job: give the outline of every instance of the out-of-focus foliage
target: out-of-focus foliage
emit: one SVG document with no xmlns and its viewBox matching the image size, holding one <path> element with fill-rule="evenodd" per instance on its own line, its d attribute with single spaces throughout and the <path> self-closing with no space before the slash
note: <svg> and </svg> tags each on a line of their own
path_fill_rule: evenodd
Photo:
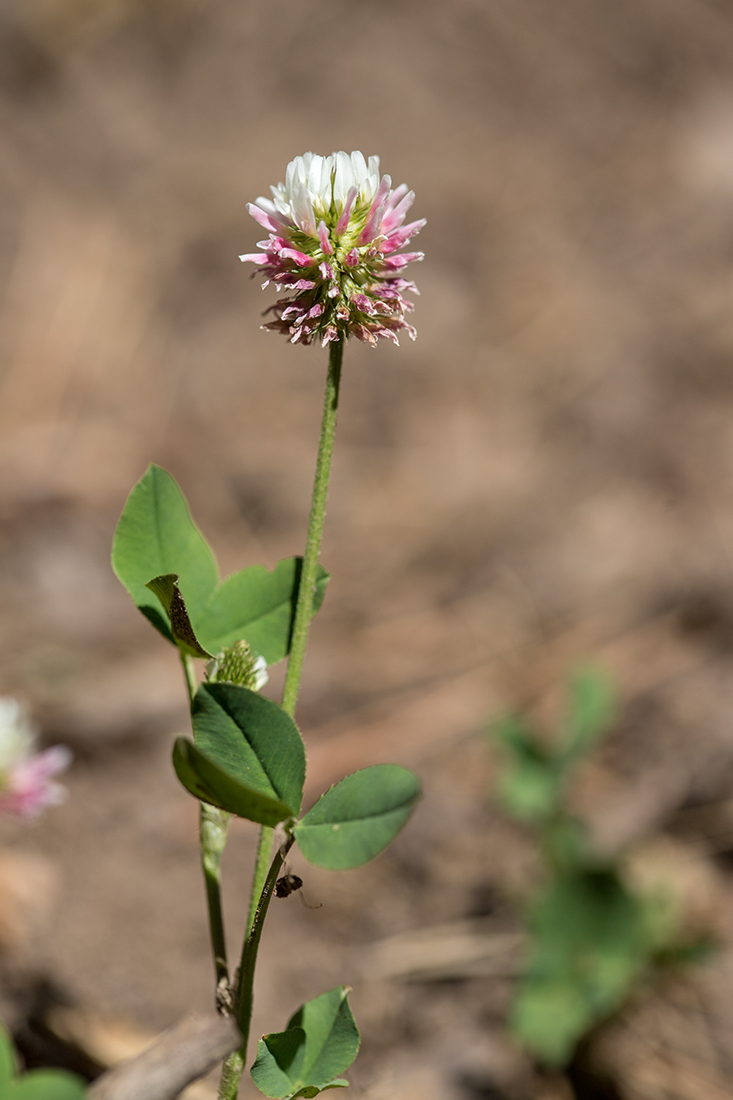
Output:
<svg viewBox="0 0 733 1100">
<path fill-rule="evenodd" d="M 570 704 L 555 744 L 550 747 L 544 746 L 521 715 L 511 714 L 500 718 L 494 728 L 494 736 L 502 751 L 503 763 L 499 777 L 498 792 L 500 800 L 508 813 L 519 820 L 535 824 L 547 821 L 559 815 L 567 783 L 575 766 L 593 747 L 608 728 L 613 710 L 613 697 L 607 678 L 595 671 L 585 670 L 573 677 L 570 687 Z"/>
<path fill-rule="evenodd" d="M 666 957 L 681 957 L 679 921 L 666 899 L 635 894 L 625 885 L 619 865 L 599 859 L 593 852 L 585 825 L 566 810 L 566 796 L 575 768 L 608 731 L 613 713 L 613 695 L 607 678 L 597 670 L 585 669 L 572 677 L 568 710 L 555 741 L 548 747 L 520 715 L 504 716 L 492 730 L 501 758 L 497 795 L 507 814 L 535 830 L 544 866 L 544 883 L 528 905 L 526 917 L 530 940 L 527 962 L 514 999 L 510 1025 L 517 1040 L 540 1061 L 552 1065 L 566 1065 L 583 1035 L 620 1008 L 637 982 L 652 974 L 654 963 Z"/>
<path fill-rule="evenodd" d="M 83 1100 L 86 1090 L 84 1083 L 77 1076 L 62 1070 L 34 1070 L 22 1075 L 17 1075 L 17 1057 L 10 1037 L 0 1023 L 0 1097 L 4 1100 Z"/>
</svg>

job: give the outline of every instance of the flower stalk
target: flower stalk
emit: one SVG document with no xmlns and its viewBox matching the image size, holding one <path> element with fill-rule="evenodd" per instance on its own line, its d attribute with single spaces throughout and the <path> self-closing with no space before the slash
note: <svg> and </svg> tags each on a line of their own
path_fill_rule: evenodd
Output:
<svg viewBox="0 0 733 1100">
<path fill-rule="evenodd" d="M 282 708 L 292 717 L 296 707 L 313 606 L 313 602 L 324 524 L 335 433 L 344 345 L 344 338 L 339 338 L 329 348 L 329 364 L 324 399 L 320 438 L 308 530 L 296 605 L 288 664 L 282 700 Z"/>
<path fill-rule="evenodd" d="M 330 348 L 319 444 L 309 522 L 292 631 L 289 659 L 281 706 L 292 717 L 295 712 L 312 614 L 318 563 L 322 540 L 337 418 L 344 340 L 340 337 Z M 267 870 L 273 834 L 273 829 L 261 827 L 247 925 L 234 1002 L 237 1021 L 243 1038 L 240 1048 L 225 1061 L 220 1085 L 219 1100 L 235 1100 L 246 1063 L 253 999 L 253 985 L 257 954 L 264 921 L 278 875 L 287 852 L 294 842 L 290 836 L 279 849 Z"/>
</svg>

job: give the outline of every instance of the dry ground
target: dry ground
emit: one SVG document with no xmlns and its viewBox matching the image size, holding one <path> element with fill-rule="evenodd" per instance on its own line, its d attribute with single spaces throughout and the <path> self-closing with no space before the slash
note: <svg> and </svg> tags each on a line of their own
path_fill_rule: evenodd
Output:
<svg viewBox="0 0 733 1100">
<path fill-rule="evenodd" d="M 712 1100 L 733 1095 L 733 677 L 733 2 L 725 0 L 215 0 L 7 0 L 0 13 L 0 690 L 28 698 L 50 744 L 62 739 L 76 751 L 66 804 L 32 828 L 2 822 L 0 937 L 5 945 L 3 1009 L 33 1058 L 65 1059 L 81 1043 L 89 1072 L 212 997 L 197 857 L 195 808 L 170 773 L 169 739 L 187 720 L 175 657 L 129 604 L 107 565 L 111 535 L 127 491 L 152 459 L 179 478 L 226 571 L 301 550 L 324 371 L 323 356 L 258 331 L 259 312 L 271 303 L 236 260 L 260 235 L 244 209 L 300 152 L 360 148 L 417 191 L 416 216 L 427 216 L 414 347 L 349 347 L 324 559 L 334 578 L 312 637 L 299 718 L 310 750 L 312 793 L 347 770 L 383 759 L 407 763 L 422 774 L 427 794 L 408 830 L 376 864 L 353 874 L 304 873 L 312 911 L 292 899 L 277 905 L 264 947 L 256 1029 L 278 1029 L 298 1001 L 346 979 L 365 1035 L 354 1082 L 372 1100 L 568 1097 L 568 1080 L 538 1077 L 502 1027 L 516 964 L 517 905 L 533 876 L 532 849 L 490 806 L 491 758 L 481 731 L 486 717 L 511 704 L 553 713 L 559 684 L 577 659 L 595 658 L 613 671 L 623 704 L 618 727 L 577 791 L 606 851 L 627 851 L 686 895 L 691 920 L 722 939 L 712 966 L 642 998 L 595 1044 L 596 1071 L 575 1073 L 577 1095 L 642 1100 Z M 245 894 L 253 835 L 242 825 L 230 844 L 227 905 L 235 929 Z M 408 951 L 423 951 L 412 982 L 395 976 Z"/>
</svg>

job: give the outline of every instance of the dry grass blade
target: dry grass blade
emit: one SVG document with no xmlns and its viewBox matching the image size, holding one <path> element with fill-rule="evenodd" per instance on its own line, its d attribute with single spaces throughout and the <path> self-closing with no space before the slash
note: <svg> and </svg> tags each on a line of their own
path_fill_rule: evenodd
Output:
<svg viewBox="0 0 733 1100">
<path fill-rule="evenodd" d="M 478 919 L 454 922 L 387 938 L 373 944 L 365 953 L 362 965 L 365 976 L 385 980 L 433 981 L 490 976 L 494 977 L 513 976 L 517 973 L 525 940 L 522 933 L 491 931 L 487 921 Z"/>
</svg>

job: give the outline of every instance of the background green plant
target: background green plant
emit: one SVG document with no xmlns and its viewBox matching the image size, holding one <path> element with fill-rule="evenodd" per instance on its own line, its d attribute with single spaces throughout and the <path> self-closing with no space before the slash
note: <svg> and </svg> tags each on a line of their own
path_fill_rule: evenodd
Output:
<svg viewBox="0 0 733 1100">
<path fill-rule="evenodd" d="M 24 1074 L 18 1074 L 18 1061 L 15 1048 L 9 1035 L 0 1022 L 0 1099 L 5 1100 L 83 1100 L 86 1090 L 84 1082 L 77 1076 L 63 1070 L 33 1070 Z"/>
<path fill-rule="evenodd" d="M 569 789 L 576 768 L 608 732 L 614 715 L 614 699 L 608 678 L 597 669 L 585 668 L 570 678 L 567 712 L 552 743 L 541 739 L 522 715 L 506 715 L 495 723 L 490 733 L 499 755 L 497 799 L 507 814 L 533 831 L 541 854 L 544 881 L 525 909 L 529 943 L 525 968 L 516 990 L 509 1023 L 515 1038 L 542 1063 L 559 1067 L 569 1062 L 582 1037 L 618 1010 L 641 980 L 652 977 L 656 963 L 664 959 L 684 957 L 685 949 L 675 911 L 667 899 L 635 893 L 624 882 L 620 861 L 600 858 L 593 850 L 586 826 L 566 808 Z"/>
</svg>

